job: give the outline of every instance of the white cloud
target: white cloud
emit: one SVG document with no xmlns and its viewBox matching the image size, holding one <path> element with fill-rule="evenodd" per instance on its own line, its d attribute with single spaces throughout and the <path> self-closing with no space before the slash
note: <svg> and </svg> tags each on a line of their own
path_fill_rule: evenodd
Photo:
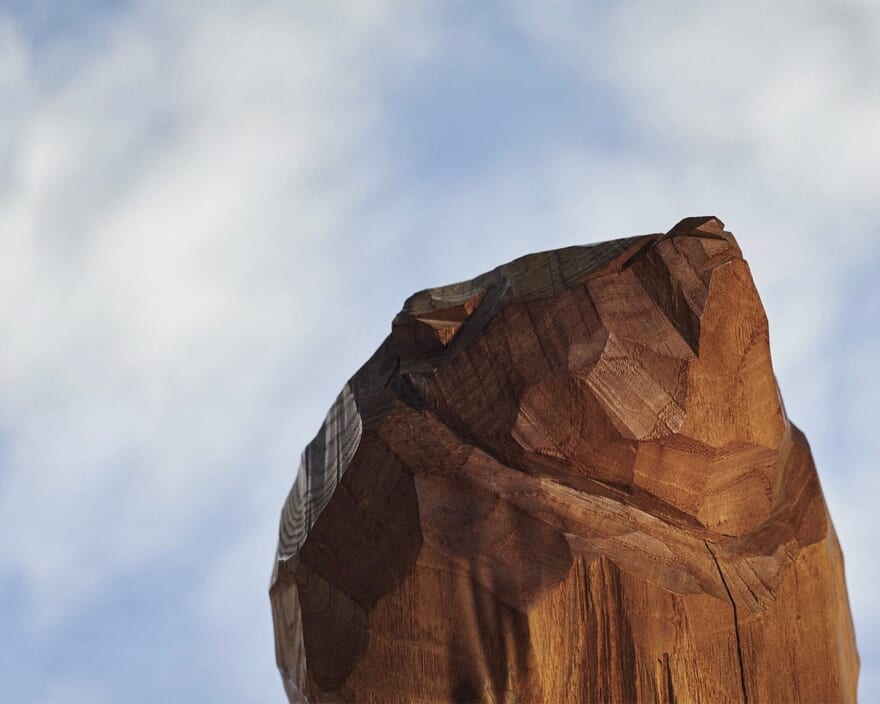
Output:
<svg viewBox="0 0 880 704">
<path fill-rule="evenodd" d="M 25 579 L 34 624 L 50 625 L 109 587 L 113 578 L 184 541 L 192 525 L 235 491 L 247 491 L 242 465 L 275 472 L 279 485 L 292 479 L 297 454 L 282 468 L 272 455 L 295 400 L 279 398 L 277 386 L 300 361 L 316 362 L 316 344 L 327 344 L 320 314 L 348 294 L 332 281 L 341 236 L 356 227 L 352 213 L 383 181 L 382 165 L 365 146 L 379 110 L 388 62 L 417 61 L 422 50 L 414 30 L 420 16 L 390 3 L 297 7 L 276 3 L 226 5 L 220 13 L 198 4 L 144 3 L 90 33 L 100 50 L 69 37 L 42 56 L 11 19 L 1 22 L 0 93 L 16 97 L 2 108 L 3 125 L 17 128 L 0 153 L 2 256 L 0 260 L 0 384 L 4 469 L 0 490 L 0 563 Z M 319 417 L 299 430 L 302 445 Z"/>
<path fill-rule="evenodd" d="M 710 149 L 720 168 L 727 168 L 729 161 L 749 163 L 748 174 L 782 196 L 808 193 L 853 203 L 870 204 L 876 195 L 876 179 L 870 178 L 880 157 L 880 137 L 874 128 L 880 116 L 879 77 L 876 67 L 880 61 L 880 6 L 866 2 L 801 2 L 789 0 L 768 5 L 759 2 L 709 3 L 686 0 L 661 5 L 638 0 L 610 5 L 604 11 L 579 3 L 559 3 L 550 9 L 522 3 L 523 26 L 588 77 L 610 82 L 626 102 L 631 120 L 652 139 L 692 149 Z"/>
<path fill-rule="evenodd" d="M 36 701 L 40 704 L 103 704 L 113 702 L 114 698 L 109 689 L 98 683 L 73 679 L 66 679 L 46 684 L 42 692 Z"/>
</svg>

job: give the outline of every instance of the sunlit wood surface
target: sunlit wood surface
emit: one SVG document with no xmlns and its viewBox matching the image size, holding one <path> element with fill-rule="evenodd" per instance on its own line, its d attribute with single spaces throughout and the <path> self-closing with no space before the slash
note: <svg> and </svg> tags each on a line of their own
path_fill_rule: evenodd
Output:
<svg viewBox="0 0 880 704">
<path fill-rule="evenodd" d="M 688 218 L 666 233 L 532 254 L 464 283 L 419 292 L 406 302 L 383 345 L 346 385 L 315 439 L 304 452 L 299 475 L 284 507 L 271 594 L 279 666 L 290 701 L 382 704 L 530 702 L 855 702 L 858 662 L 839 549 L 805 437 L 786 417 L 772 369 L 766 316 L 739 247 L 717 218 Z"/>
</svg>

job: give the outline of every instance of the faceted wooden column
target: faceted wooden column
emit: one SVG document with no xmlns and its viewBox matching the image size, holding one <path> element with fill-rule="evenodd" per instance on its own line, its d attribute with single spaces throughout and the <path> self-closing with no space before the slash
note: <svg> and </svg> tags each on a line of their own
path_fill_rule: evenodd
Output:
<svg viewBox="0 0 880 704">
<path fill-rule="evenodd" d="M 279 667 L 291 702 L 427 703 L 432 702 L 854 702 L 859 667 L 843 573 L 843 561 L 806 440 L 785 416 L 772 369 L 766 316 L 739 247 L 717 218 L 687 218 L 669 232 L 529 255 L 465 283 L 424 291 L 411 297 L 393 322 L 391 335 L 344 388 L 314 441 L 306 448 L 295 484 L 284 507 L 271 593 Z"/>
</svg>

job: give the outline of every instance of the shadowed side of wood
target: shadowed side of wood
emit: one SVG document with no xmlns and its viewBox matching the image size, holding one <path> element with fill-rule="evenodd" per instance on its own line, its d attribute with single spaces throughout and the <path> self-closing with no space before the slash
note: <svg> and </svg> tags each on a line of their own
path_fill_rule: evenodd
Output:
<svg viewBox="0 0 880 704">
<path fill-rule="evenodd" d="M 843 561 L 806 440 L 785 415 L 772 369 L 766 316 L 739 247 L 717 217 L 687 218 L 666 233 L 529 255 L 467 282 L 420 292 L 406 301 L 387 340 L 345 386 L 317 437 L 307 448 L 282 516 L 271 594 L 279 669 L 291 702 L 657 702 L 855 702 L 858 661 L 843 572 Z"/>
</svg>

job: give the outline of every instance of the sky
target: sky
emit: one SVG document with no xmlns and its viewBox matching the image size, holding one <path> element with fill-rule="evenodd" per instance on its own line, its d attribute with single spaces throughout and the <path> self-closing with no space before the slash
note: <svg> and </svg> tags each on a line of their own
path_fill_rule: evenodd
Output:
<svg viewBox="0 0 880 704">
<path fill-rule="evenodd" d="M 872 0 L 537 2 L 378 2 L 0 0 L 0 622 L 0 701 L 34 704 L 284 701 L 274 659 L 268 592 L 280 507 L 296 474 L 299 454 L 343 384 L 388 334 L 392 317 L 409 293 L 468 278 L 527 252 L 665 230 L 686 215 L 716 214 L 738 238 L 768 312 L 774 363 L 788 414 L 807 433 L 842 546 L 862 665 L 860 701 L 880 701 L 880 562 L 876 558 L 879 437 L 876 427 L 880 329 L 880 4 Z"/>
</svg>

